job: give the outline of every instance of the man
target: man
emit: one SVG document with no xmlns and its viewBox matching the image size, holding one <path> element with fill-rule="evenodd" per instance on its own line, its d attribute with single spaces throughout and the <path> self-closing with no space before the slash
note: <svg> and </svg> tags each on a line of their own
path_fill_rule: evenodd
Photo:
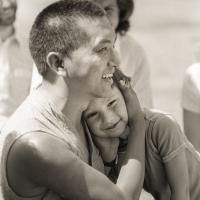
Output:
<svg viewBox="0 0 200 200">
<path fill-rule="evenodd" d="M 16 37 L 14 24 L 16 16 L 17 5 L 16 0 L 0 0 L 0 128 L 8 117 L 11 115 L 28 94 L 29 88 L 28 80 L 30 80 L 31 76 L 31 63 L 32 63 L 30 58 L 24 50 L 23 43 L 19 40 L 19 36 Z M 30 65 L 30 68 L 27 68 L 27 65 Z"/>
<path fill-rule="evenodd" d="M 149 65 L 144 50 L 135 40 L 129 33 L 130 23 L 130 18 L 134 10 L 134 0 L 91 0 L 94 2 L 99 4 L 106 12 L 107 16 L 111 23 L 111 24 L 115 30 L 117 37 L 115 44 L 115 49 L 117 50 L 120 57 L 120 67 L 125 74 L 131 77 L 134 88 L 140 101 L 141 106 L 147 108 L 152 108 L 152 99 L 150 79 L 150 74 Z M 33 68 L 31 88 L 35 88 L 41 83 L 42 79 L 37 70 L 35 65 Z"/>
<path fill-rule="evenodd" d="M 89 134 L 83 130 L 81 122 L 82 113 L 87 107 L 91 98 L 107 96 L 112 88 L 113 81 L 112 77 L 117 63 L 113 50 L 115 34 L 103 9 L 90 1 L 70 0 L 55 2 L 43 10 L 37 17 L 32 27 L 30 35 L 30 51 L 40 73 L 43 77 L 43 81 L 40 87 L 30 95 L 11 117 L 2 131 L 4 146 L 2 153 L 1 180 L 3 193 L 6 200 L 17 199 L 72 199 L 81 200 L 85 199 L 122 200 L 138 199 L 142 187 L 144 174 L 144 119 L 139 111 L 136 120 L 130 116 L 130 141 L 128 153 L 116 184 L 112 183 L 105 175 L 102 160 Z M 130 96 L 125 92 L 125 100 Z M 137 155 L 136 149 L 140 150 Z M 138 146 L 138 139 L 141 141 Z"/>
</svg>

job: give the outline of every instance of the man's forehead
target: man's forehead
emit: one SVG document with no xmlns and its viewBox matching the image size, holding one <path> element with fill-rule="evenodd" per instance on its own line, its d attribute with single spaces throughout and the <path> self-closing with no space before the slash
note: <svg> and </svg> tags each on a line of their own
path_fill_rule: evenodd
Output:
<svg viewBox="0 0 200 200">
<path fill-rule="evenodd" d="M 112 41 L 115 36 L 115 33 L 109 21 L 106 17 L 100 17 L 102 18 L 92 19 L 86 18 L 82 19 L 82 18 L 77 19 L 77 25 L 87 33 L 93 41 L 95 46 L 96 45 L 100 42 L 100 41 L 105 39 L 106 38 Z"/>
</svg>

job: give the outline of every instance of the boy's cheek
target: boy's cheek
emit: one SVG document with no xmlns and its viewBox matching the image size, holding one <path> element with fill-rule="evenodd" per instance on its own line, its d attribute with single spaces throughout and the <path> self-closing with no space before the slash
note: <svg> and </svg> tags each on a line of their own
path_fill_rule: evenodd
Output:
<svg viewBox="0 0 200 200">
<path fill-rule="evenodd" d="M 122 135 L 121 134 L 120 138 L 124 139 L 128 139 L 127 138 L 129 134 L 129 127 L 127 125 L 126 128 Z"/>
</svg>

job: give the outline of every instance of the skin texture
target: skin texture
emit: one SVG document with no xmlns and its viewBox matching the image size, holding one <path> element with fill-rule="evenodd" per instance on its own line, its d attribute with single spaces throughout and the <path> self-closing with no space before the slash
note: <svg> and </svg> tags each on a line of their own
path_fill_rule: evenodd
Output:
<svg viewBox="0 0 200 200">
<path fill-rule="evenodd" d="M 72 92 L 78 88 L 80 88 L 80 92 L 84 93 L 88 93 L 89 95 L 100 96 L 105 96 L 109 94 L 111 87 L 113 83 L 112 79 L 103 79 L 103 75 L 109 73 L 113 74 L 115 65 L 118 65 L 118 60 L 115 53 L 113 46 L 114 46 L 115 36 L 114 30 L 111 28 L 109 23 L 105 17 L 102 21 L 95 20 L 97 21 L 85 20 L 79 19 L 77 23 L 81 26 L 87 27 L 86 32 L 91 38 L 89 42 L 83 47 L 79 48 L 72 53 L 70 63 L 69 65 L 69 59 L 64 57 L 64 66 L 66 66 L 67 70 L 68 77 L 65 78 L 71 81 L 68 81 L 68 85 Z M 95 26 L 95 29 L 91 28 Z"/>
<path fill-rule="evenodd" d="M 96 136 L 103 137 L 119 137 L 124 131 L 127 125 L 128 121 L 126 106 L 123 99 L 122 95 L 116 86 L 115 86 L 109 96 L 105 98 L 100 98 L 92 100 L 89 105 L 87 109 L 84 113 L 84 116 L 87 121 L 89 125 L 89 126 Z"/>
</svg>

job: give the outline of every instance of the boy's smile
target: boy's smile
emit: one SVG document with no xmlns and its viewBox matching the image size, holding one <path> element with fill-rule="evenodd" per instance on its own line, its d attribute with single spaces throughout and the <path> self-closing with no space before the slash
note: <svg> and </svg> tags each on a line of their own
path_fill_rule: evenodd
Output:
<svg viewBox="0 0 200 200">
<path fill-rule="evenodd" d="M 87 109 L 84 113 L 84 116 L 88 124 L 94 135 L 96 135 L 100 137 L 118 137 L 122 135 L 127 127 L 127 123 L 128 119 L 126 107 L 124 100 L 119 90 L 116 86 L 113 86 L 113 88 L 108 97 L 102 98 L 96 98 L 91 101 Z"/>
</svg>

